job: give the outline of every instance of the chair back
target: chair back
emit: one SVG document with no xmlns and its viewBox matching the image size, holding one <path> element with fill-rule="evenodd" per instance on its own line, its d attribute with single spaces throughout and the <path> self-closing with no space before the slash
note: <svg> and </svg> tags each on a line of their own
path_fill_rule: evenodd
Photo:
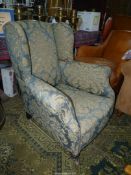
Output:
<svg viewBox="0 0 131 175">
<path fill-rule="evenodd" d="M 30 54 L 31 64 L 32 70 L 32 74 L 48 83 L 52 85 L 55 85 L 59 80 L 59 72 L 58 59 L 56 45 L 53 30 L 52 25 L 51 23 L 35 21 L 30 21 L 26 20 L 28 21 L 20 21 L 19 23 L 24 31 L 26 36 L 29 48 Z"/>
<path fill-rule="evenodd" d="M 17 76 L 23 80 L 25 80 L 28 76 L 32 74 L 48 83 L 52 85 L 56 85 L 59 82 L 60 78 L 59 66 L 58 61 L 59 59 L 64 61 L 67 60 L 73 60 L 73 46 L 74 40 L 73 35 L 73 31 L 70 26 L 64 23 L 53 24 L 44 22 L 36 21 L 24 20 L 26 21 L 10 22 L 5 25 L 4 29 L 8 47 L 9 51 L 15 71 Z"/>
</svg>

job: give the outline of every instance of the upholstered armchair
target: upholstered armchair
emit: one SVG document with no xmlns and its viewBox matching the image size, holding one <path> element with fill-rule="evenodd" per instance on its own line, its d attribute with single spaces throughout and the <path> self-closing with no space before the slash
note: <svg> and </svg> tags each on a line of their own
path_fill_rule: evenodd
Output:
<svg viewBox="0 0 131 175">
<path fill-rule="evenodd" d="M 110 82 L 111 86 L 115 91 L 117 95 L 118 93 L 123 81 L 123 76 L 121 70 L 121 66 L 125 61 L 126 60 L 122 60 L 122 58 L 125 52 L 131 49 L 131 31 L 125 30 L 112 30 L 111 32 L 105 41 L 101 44 L 97 46 L 90 46 L 84 45 L 80 47 L 77 51 L 76 60 L 88 63 L 108 65 L 112 69 L 112 73 L 110 77 Z"/>
<path fill-rule="evenodd" d="M 88 64 L 77 62 L 73 60 L 73 43 L 74 41 L 72 29 L 67 24 L 63 23 L 52 24 L 44 22 L 32 21 L 20 21 L 18 22 L 9 22 L 4 27 L 5 34 L 9 52 L 11 57 L 14 70 L 21 90 L 26 112 L 27 112 L 28 116 L 32 116 L 34 120 L 42 126 L 43 130 L 47 132 L 49 136 L 50 136 L 57 140 L 67 150 L 75 157 L 77 157 L 82 149 L 91 142 L 106 124 L 113 111 L 114 101 L 114 93 L 109 84 L 110 67 Z"/>
</svg>

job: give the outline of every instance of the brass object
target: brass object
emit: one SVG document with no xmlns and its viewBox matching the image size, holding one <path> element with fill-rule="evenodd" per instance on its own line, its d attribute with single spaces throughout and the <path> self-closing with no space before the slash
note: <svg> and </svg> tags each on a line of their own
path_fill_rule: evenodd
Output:
<svg viewBox="0 0 131 175">
<path fill-rule="evenodd" d="M 66 17 L 62 8 L 59 8 L 58 15 L 58 22 L 65 22 L 67 17 Z"/>
<path fill-rule="evenodd" d="M 48 16 L 56 16 L 54 17 L 59 16 L 59 10 L 61 7 L 62 11 L 64 17 L 67 16 L 65 17 L 69 16 L 70 12 L 72 9 L 72 0 L 48 0 L 47 2 L 46 9 L 47 7 Z"/>
<path fill-rule="evenodd" d="M 41 21 L 45 21 L 46 19 L 44 8 L 42 5 L 37 5 L 35 9 L 35 16 L 34 14 L 33 19 Z"/>
<path fill-rule="evenodd" d="M 15 14 L 14 14 L 16 22 L 18 20 L 22 20 L 26 19 L 26 13 L 25 15 L 27 8 L 20 4 L 18 4 L 14 6 L 14 10 Z"/>
<path fill-rule="evenodd" d="M 59 22 L 62 22 L 63 19 L 63 15 L 62 8 L 59 9 L 58 18 Z"/>
<path fill-rule="evenodd" d="M 73 29 L 76 30 L 77 28 L 78 20 L 77 16 L 77 12 L 74 8 L 71 12 L 70 20 L 70 24 Z"/>
<path fill-rule="evenodd" d="M 27 8 L 26 15 L 28 20 L 33 20 L 33 8 Z"/>
</svg>

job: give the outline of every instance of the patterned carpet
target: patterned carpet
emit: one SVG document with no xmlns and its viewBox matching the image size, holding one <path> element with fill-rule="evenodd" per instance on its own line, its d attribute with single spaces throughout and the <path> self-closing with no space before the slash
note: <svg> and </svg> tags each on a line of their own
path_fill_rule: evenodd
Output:
<svg viewBox="0 0 131 175">
<path fill-rule="evenodd" d="M 81 152 L 80 161 L 80 166 L 75 165 L 74 161 L 70 157 L 68 153 L 64 151 L 58 143 L 54 141 L 45 133 L 32 121 L 26 119 L 25 114 L 21 100 L 19 97 L 14 97 L 4 103 L 4 106 L 6 114 L 6 122 L 4 126 L 0 132 L 0 175 L 124 175 L 124 168 L 126 164 L 131 164 L 131 116 L 123 115 L 119 118 L 115 112 L 112 118 L 108 124 L 98 137 Z"/>
</svg>

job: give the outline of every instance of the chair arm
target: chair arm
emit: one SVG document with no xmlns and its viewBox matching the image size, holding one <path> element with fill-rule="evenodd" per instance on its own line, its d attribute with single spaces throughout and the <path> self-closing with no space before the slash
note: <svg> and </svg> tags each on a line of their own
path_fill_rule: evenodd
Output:
<svg viewBox="0 0 131 175">
<path fill-rule="evenodd" d="M 80 127 L 78 123 L 78 121 L 76 117 L 74 108 L 70 99 L 66 96 L 60 91 L 43 81 L 33 76 L 32 76 L 23 83 L 25 83 L 24 92 L 22 92 L 23 96 L 27 99 L 28 98 L 26 105 L 26 108 L 31 110 L 35 114 L 34 116 L 40 120 L 41 120 L 42 126 L 43 125 L 51 132 L 55 139 L 59 141 L 63 146 L 64 147 L 74 155 L 76 155 L 79 153 L 80 147 L 78 143 L 80 142 Z"/>
<path fill-rule="evenodd" d="M 61 61 L 60 64 L 61 69 L 62 79 L 65 84 L 68 84 L 74 87 L 82 90 L 86 90 L 86 91 L 91 93 L 108 97 L 113 97 L 114 99 L 114 93 L 109 83 L 109 77 L 111 73 L 111 69 L 107 66 L 92 64 L 84 63 L 76 61 L 68 62 L 65 63 Z"/>
<path fill-rule="evenodd" d="M 101 44 L 102 45 L 94 46 L 88 46 L 84 45 L 78 48 L 77 51 L 75 59 L 76 57 L 76 61 L 78 57 L 78 59 L 81 57 L 101 57 L 102 55 L 103 49 L 103 45 Z"/>
<path fill-rule="evenodd" d="M 34 76 L 30 77 L 32 78 L 27 79 L 25 83 L 31 94 L 46 108 L 53 114 L 63 114 L 59 117 L 64 117 L 59 120 L 63 120 L 67 125 L 70 121 L 71 117 L 72 117 L 72 119 L 76 120 L 75 111 L 74 113 L 74 108 L 69 98 L 66 96 L 60 91 L 54 87 Z M 69 115 L 68 118 L 66 115 Z M 63 115 L 64 113 L 65 115 Z"/>
</svg>

